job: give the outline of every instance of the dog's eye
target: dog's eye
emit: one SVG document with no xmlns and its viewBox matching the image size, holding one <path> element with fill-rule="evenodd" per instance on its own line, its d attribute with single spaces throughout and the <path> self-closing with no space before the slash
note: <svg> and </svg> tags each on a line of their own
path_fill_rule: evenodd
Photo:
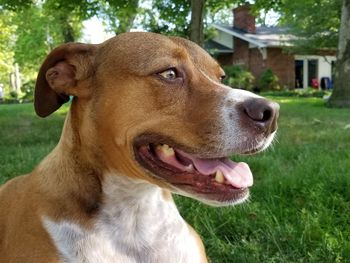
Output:
<svg viewBox="0 0 350 263">
<path fill-rule="evenodd" d="M 220 78 L 221 83 L 226 77 L 226 75 L 222 75 Z"/>
<path fill-rule="evenodd" d="M 168 69 L 162 72 L 158 73 L 160 76 L 167 80 L 174 80 L 179 77 L 178 76 L 176 69 L 172 68 Z"/>
</svg>

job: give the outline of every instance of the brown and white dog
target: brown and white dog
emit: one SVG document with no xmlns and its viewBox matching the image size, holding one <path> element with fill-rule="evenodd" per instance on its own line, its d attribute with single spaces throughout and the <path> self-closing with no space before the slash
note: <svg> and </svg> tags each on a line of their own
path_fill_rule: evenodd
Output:
<svg viewBox="0 0 350 263">
<path fill-rule="evenodd" d="M 0 261 L 5 263 L 20 262 L 34 263 L 49 262 L 175 262 L 207 262 L 202 242 L 196 233 L 181 217 L 171 197 L 171 192 L 191 197 L 212 205 L 228 205 L 242 202 L 248 198 L 250 185 L 254 182 L 248 164 L 231 162 L 226 156 L 237 154 L 252 154 L 267 148 L 271 142 L 277 129 L 278 105 L 246 91 L 233 89 L 220 83 L 224 73 L 216 61 L 197 45 L 187 40 L 150 33 L 125 33 L 97 45 L 73 43 L 62 45 L 51 52 L 43 63 L 38 76 L 35 93 L 35 110 L 41 118 L 50 115 L 72 96 L 73 98 L 58 145 L 30 174 L 17 177 L 0 188 Z"/>
</svg>

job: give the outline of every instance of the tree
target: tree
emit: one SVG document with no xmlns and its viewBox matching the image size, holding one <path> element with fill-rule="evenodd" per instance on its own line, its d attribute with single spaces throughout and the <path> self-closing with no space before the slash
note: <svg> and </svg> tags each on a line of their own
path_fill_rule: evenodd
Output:
<svg viewBox="0 0 350 263">
<path fill-rule="evenodd" d="M 15 54 L 15 59 L 19 64 L 22 72 L 25 72 L 28 76 L 32 72 L 36 72 L 43 59 L 49 51 L 61 43 L 75 41 L 81 35 L 82 19 L 78 16 L 72 10 L 69 12 L 64 8 L 57 6 L 48 0 L 43 6 L 36 5 L 23 9 L 17 10 L 14 17 L 13 22 L 17 27 L 15 32 L 16 40 L 14 48 Z"/>
<path fill-rule="evenodd" d="M 33 81 L 36 77 L 36 73 L 44 57 L 56 46 L 64 42 L 77 40 L 80 35 L 82 27 L 82 21 L 86 15 L 83 16 L 78 13 L 82 7 L 70 9 L 66 6 L 58 6 L 56 1 L 48 0 L 41 4 L 29 2 L 25 6 L 5 5 L 0 7 L 0 26 L 1 30 L 0 39 L 0 80 L 5 86 L 7 93 L 10 91 L 9 86 L 9 75 L 15 73 L 19 65 L 21 81 L 26 87 L 22 90 L 28 95 L 34 87 Z M 14 83 L 14 78 L 12 78 L 12 83 Z"/>
<path fill-rule="evenodd" d="M 0 0 L 0 9 L 9 10 L 21 14 L 31 9 L 40 9 L 42 12 L 43 20 L 45 17 L 50 24 L 45 23 L 40 26 L 43 27 L 43 25 L 59 28 L 62 35 L 63 42 L 72 42 L 77 40 L 80 36 L 83 21 L 97 14 L 97 8 L 99 4 L 97 0 L 48 0 L 44 1 L 34 0 Z"/>
<path fill-rule="evenodd" d="M 168 34 L 185 37 L 188 37 L 189 33 L 189 23 L 190 5 L 190 1 L 174 0 L 152 0 L 152 6 L 148 8 L 144 8 L 142 11 L 142 14 L 140 26 L 146 30 L 152 32 L 159 33 Z"/>
<path fill-rule="evenodd" d="M 293 47 L 288 47 L 288 51 L 301 54 L 304 53 L 317 53 L 321 50 L 330 48 L 335 50 L 337 46 L 340 18 L 341 0 L 320 0 L 316 1 L 312 0 L 291 0 L 277 1 L 257 0 L 254 6 L 255 14 L 262 10 L 266 12 L 270 10 L 274 10 L 280 14 L 279 24 L 288 28 L 290 33 L 298 37 L 294 40 Z"/>
<path fill-rule="evenodd" d="M 13 69 L 14 61 L 14 53 L 13 49 L 15 41 L 14 35 L 16 27 L 13 23 L 13 16 L 12 12 L 0 10 L 0 32 L 1 30 L 0 38 L 0 84 L 4 85 L 6 91 L 9 91 L 9 76 Z"/>
<path fill-rule="evenodd" d="M 204 27 L 203 21 L 204 17 L 205 5 L 205 0 L 191 0 L 191 17 L 190 30 L 190 34 L 189 38 L 201 46 L 203 45 L 204 39 L 203 31 Z"/>
<path fill-rule="evenodd" d="M 20 10 L 35 6 L 38 7 L 42 5 L 46 15 L 55 18 L 56 25 L 60 28 L 65 42 L 75 41 L 79 35 L 79 25 L 81 25 L 82 21 L 96 15 L 104 18 L 110 30 L 117 34 L 128 31 L 134 26 L 136 19 L 139 26 L 149 31 L 169 34 L 187 37 L 200 44 L 203 44 L 204 37 L 203 28 L 206 28 L 205 18 L 207 14 L 213 16 L 222 9 L 243 1 L 244 0 L 193 0 L 189 1 L 177 0 L 154 0 L 150 1 L 151 5 L 145 4 L 146 0 L 104 0 L 100 1 L 96 0 L 47 0 L 40 2 L 37 0 L 0 0 L 0 6 L 13 10 Z"/>
<path fill-rule="evenodd" d="M 327 104 L 332 107 L 350 107 L 350 15 L 350 0 L 321 0 L 317 1 L 311 0 L 293 0 L 275 1 L 257 0 L 256 9 L 273 9 L 281 13 L 281 23 L 290 26 L 291 32 L 298 37 L 292 50 L 299 53 L 304 52 L 312 52 L 317 53 L 323 49 L 330 48 L 337 49 L 337 59 L 335 71 L 334 88 L 331 96 Z"/>
<path fill-rule="evenodd" d="M 44 16 L 45 16 L 51 19 L 51 23 L 57 27 L 60 30 L 62 37 L 64 43 L 76 41 L 81 36 L 82 24 L 84 20 L 88 19 L 97 13 L 97 1 L 79 0 L 46 0 L 43 5 Z"/>
<path fill-rule="evenodd" d="M 350 0 L 344 0 L 342 6 L 341 24 L 340 25 L 339 39 L 337 56 L 336 69 L 334 84 L 334 90 L 327 104 L 332 107 L 350 107 Z"/>
<path fill-rule="evenodd" d="M 16 11 L 19 9 L 23 8 L 27 8 L 33 5 L 34 4 L 34 0 L 0 0 L 0 9 L 5 10 Z"/>
<path fill-rule="evenodd" d="M 114 32 L 116 35 L 121 33 L 130 31 L 133 27 L 136 16 L 140 11 L 139 6 L 139 0 L 129 0 L 131 1 L 123 0 L 106 0 L 102 2 L 99 16 L 101 16 L 106 19 L 110 30 Z"/>
<path fill-rule="evenodd" d="M 15 44 L 13 48 L 15 61 L 19 64 L 21 71 L 31 78 L 34 78 L 34 75 L 46 54 L 56 45 L 63 42 L 60 27 L 55 25 L 52 17 L 44 15 L 42 7 L 33 6 L 28 8 L 16 11 L 12 22 L 16 25 L 16 31 L 14 32 Z"/>
<path fill-rule="evenodd" d="M 168 34 L 180 36 L 188 38 L 201 45 L 202 45 L 209 32 L 206 20 L 215 18 L 215 15 L 224 9 L 231 9 L 234 5 L 242 2 L 244 0 L 229 0 L 225 1 L 219 0 L 193 0 L 189 1 L 177 0 L 153 0 L 152 9 L 143 9 L 143 14 L 142 25 L 146 30 L 158 33 Z M 231 12 L 231 10 L 226 10 L 227 12 Z"/>
</svg>

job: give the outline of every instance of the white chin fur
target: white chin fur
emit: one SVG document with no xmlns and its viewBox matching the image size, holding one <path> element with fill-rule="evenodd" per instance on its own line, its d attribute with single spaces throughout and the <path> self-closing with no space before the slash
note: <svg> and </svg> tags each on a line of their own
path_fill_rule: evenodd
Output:
<svg viewBox="0 0 350 263">
<path fill-rule="evenodd" d="M 172 192 L 174 193 L 183 196 L 191 198 L 201 202 L 207 205 L 213 206 L 216 207 L 233 206 L 236 205 L 243 203 L 249 199 L 250 195 L 249 191 L 243 196 L 238 199 L 234 200 L 219 202 L 221 201 L 210 200 L 206 199 L 191 193 L 184 191 L 173 186 L 172 188 L 173 188 L 176 190 Z"/>
<path fill-rule="evenodd" d="M 274 132 L 267 137 L 261 144 L 261 147 L 258 147 L 262 149 L 258 152 L 264 151 L 270 146 L 274 139 L 275 135 L 277 131 Z"/>
</svg>

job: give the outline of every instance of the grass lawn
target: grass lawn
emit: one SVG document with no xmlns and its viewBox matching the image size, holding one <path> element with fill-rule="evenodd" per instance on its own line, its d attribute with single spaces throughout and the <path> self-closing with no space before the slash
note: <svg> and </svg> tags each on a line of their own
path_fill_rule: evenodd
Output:
<svg viewBox="0 0 350 263">
<path fill-rule="evenodd" d="M 195 201 L 182 197 L 177 197 L 176 200 L 183 216 L 202 236 L 211 262 L 350 262 L 350 128 L 345 128 L 350 122 L 350 110 L 325 108 L 321 99 L 273 98 L 281 104 L 281 113 L 278 136 L 273 148 L 259 155 L 252 157 L 232 157 L 236 160 L 243 160 L 249 163 L 254 175 L 255 183 L 251 190 L 252 196 L 248 203 L 232 208 L 212 208 Z M 31 103 L 23 105 L 0 105 L 0 184 L 16 175 L 28 172 L 57 144 L 67 107 L 44 120 L 34 116 Z"/>
</svg>

